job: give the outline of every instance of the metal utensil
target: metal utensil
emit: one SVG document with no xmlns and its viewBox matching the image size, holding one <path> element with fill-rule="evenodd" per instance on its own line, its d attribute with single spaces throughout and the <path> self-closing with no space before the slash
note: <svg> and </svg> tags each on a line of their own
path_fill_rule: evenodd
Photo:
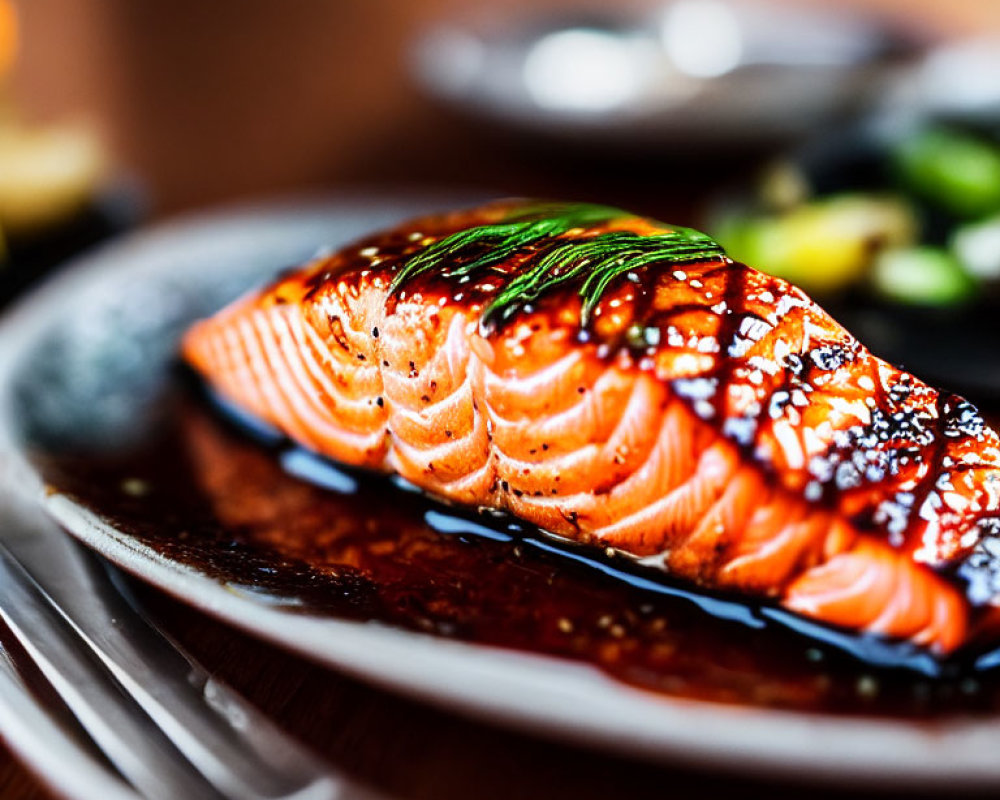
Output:
<svg viewBox="0 0 1000 800">
<path fill-rule="evenodd" d="M 218 683 L 167 639 L 123 593 L 119 573 L 44 520 L 33 517 L 16 498 L 4 498 L 0 530 L 0 616 L 24 651 L 0 657 L 0 704 L 15 714 L 26 712 L 49 722 L 48 736 L 57 735 L 76 776 L 44 774 L 67 782 L 57 787 L 71 796 L 139 796 L 153 798 L 296 798 L 302 800 L 375 798 L 374 794 L 352 783 L 283 733 L 230 689 Z M 78 742 L 79 734 L 55 713 L 27 705 L 27 687 L 18 678 L 18 662 L 26 657 L 58 695 L 95 748 Z M 18 748 L 18 736 L 12 735 L 11 744 Z M 37 755 L 23 752 L 30 763 Z"/>
</svg>

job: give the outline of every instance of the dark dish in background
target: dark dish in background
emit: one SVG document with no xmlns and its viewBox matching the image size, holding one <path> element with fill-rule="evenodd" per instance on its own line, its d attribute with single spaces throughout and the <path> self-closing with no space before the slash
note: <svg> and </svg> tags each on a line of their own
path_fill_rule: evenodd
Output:
<svg viewBox="0 0 1000 800">
<path fill-rule="evenodd" d="M 928 117 L 900 122 L 891 118 L 821 138 L 795 155 L 772 164 L 746 193 L 722 200 L 705 222 L 733 257 L 796 282 L 827 306 L 852 331 L 883 357 L 927 377 L 973 395 L 988 403 L 1000 399 L 1000 351 L 996 343 L 995 319 L 1000 299 L 1000 127 L 961 119 Z"/>
</svg>

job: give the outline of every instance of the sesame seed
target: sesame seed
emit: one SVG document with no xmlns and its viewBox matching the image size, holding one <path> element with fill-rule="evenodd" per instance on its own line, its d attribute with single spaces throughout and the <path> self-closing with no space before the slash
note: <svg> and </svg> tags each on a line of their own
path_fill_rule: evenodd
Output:
<svg viewBox="0 0 1000 800">
<path fill-rule="evenodd" d="M 122 481 L 121 486 L 121 490 L 126 494 L 133 497 L 139 497 L 147 495 L 150 490 L 149 484 L 144 480 L 137 478 L 129 478 Z"/>
<path fill-rule="evenodd" d="M 877 696 L 880 689 L 878 681 L 876 678 L 870 675 L 863 675 L 858 680 L 856 684 L 856 691 L 859 696 L 867 699 L 871 699 Z"/>
</svg>

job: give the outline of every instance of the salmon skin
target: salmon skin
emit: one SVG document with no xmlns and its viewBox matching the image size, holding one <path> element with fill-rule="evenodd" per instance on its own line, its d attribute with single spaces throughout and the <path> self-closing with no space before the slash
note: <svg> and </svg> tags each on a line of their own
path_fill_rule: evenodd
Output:
<svg viewBox="0 0 1000 800">
<path fill-rule="evenodd" d="M 601 206 L 513 200 L 407 223 L 312 262 L 191 327 L 183 339 L 183 356 L 223 397 L 318 453 L 344 463 L 399 475 L 436 497 L 456 504 L 503 510 L 561 537 L 614 550 L 697 585 L 771 600 L 787 609 L 830 625 L 910 643 L 942 656 L 993 634 L 1000 611 L 1000 441 L 969 401 L 941 392 L 874 356 L 795 286 L 733 261 L 706 235 Z"/>
</svg>

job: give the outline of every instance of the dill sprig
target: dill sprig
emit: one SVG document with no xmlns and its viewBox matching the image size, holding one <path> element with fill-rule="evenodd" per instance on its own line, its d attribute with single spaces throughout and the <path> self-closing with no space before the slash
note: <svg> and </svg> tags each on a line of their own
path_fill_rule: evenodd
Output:
<svg viewBox="0 0 1000 800">
<path fill-rule="evenodd" d="M 611 282 L 623 274 L 654 263 L 680 264 L 725 257 L 724 251 L 708 236 L 692 229 L 678 228 L 661 234 L 643 236 L 630 231 L 614 231 L 556 245 L 533 266 L 510 282 L 484 311 L 482 322 L 488 328 L 506 322 L 523 308 L 539 299 L 544 293 L 575 278 L 582 278 L 579 293 L 582 299 L 581 326 L 588 325 L 593 311 Z"/>
<path fill-rule="evenodd" d="M 443 278 L 472 277 L 475 273 L 500 263 L 512 256 L 533 249 L 542 253 L 528 269 L 511 280 L 483 312 L 481 324 L 486 331 L 504 324 L 524 308 L 558 287 L 574 280 L 580 282 L 579 293 L 582 301 L 580 325 L 587 326 L 594 309 L 612 281 L 624 273 L 655 263 L 677 264 L 726 258 L 724 250 L 707 235 L 689 228 L 673 227 L 659 234 L 642 235 L 629 231 L 614 231 L 568 239 L 558 238 L 575 228 L 581 229 L 629 216 L 626 212 L 606 206 L 550 203 L 533 205 L 519 210 L 500 222 L 460 231 L 432 244 L 405 264 L 394 279 L 392 292 L 416 276 L 440 268 Z"/>
<path fill-rule="evenodd" d="M 582 228 L 626 216 L 625 212 L 609 207 L 589 204 L 539 203 L 516 210 L 499 223 L 483 225 L 456 232 L 430 245 L 407 262 L 394 278 L 390 291 L 395 292 L 405 283 L 442 265 L 452 264 L 441 271 L 442 277 L 453 278 L 469 276 L 478 271 L 502 262 L 514 254 L 555 238 L 575 228 Z M 481 251 L 479 255 L 468 259 L 469 252 Z"/>
</svg>

